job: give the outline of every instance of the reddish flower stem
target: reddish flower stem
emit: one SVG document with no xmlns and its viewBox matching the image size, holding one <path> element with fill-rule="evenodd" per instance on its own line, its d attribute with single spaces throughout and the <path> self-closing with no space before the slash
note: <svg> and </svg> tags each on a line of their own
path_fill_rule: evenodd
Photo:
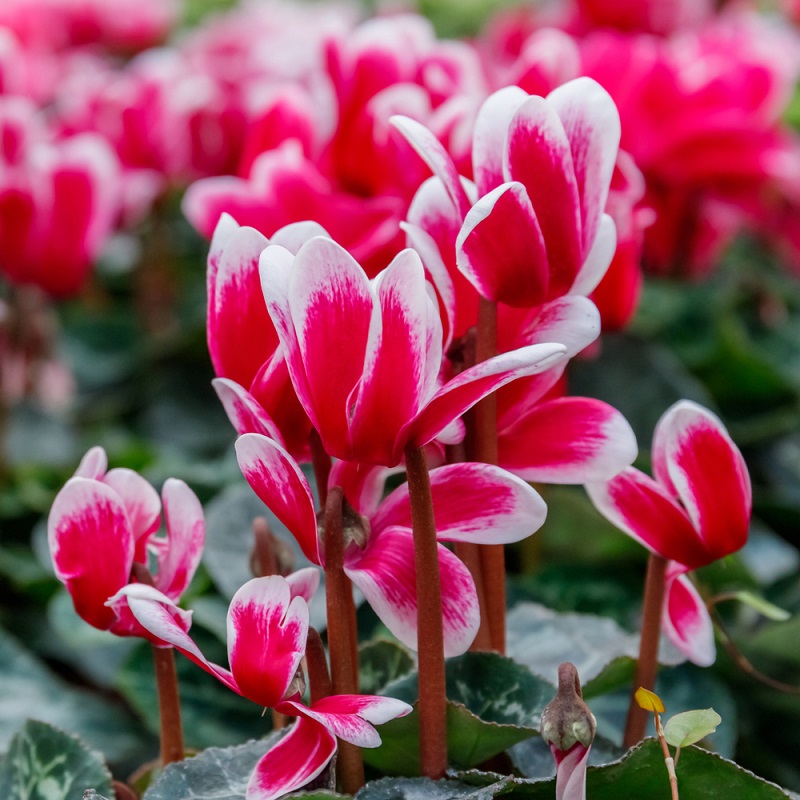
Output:
<svg viewBox="0 0 800 800">
<path fill-rule="evenodd" d="M 184 759 L 184 750 L 176 668 L 173 647 L 163 648 L 153 645 L 153 653 L 158 697 L 160 721 L 160 750 L 162 766 Z"/>
<path fill-rule="evenodd" d="M 423 775 L 436 780 L 444 776 L 447 766 L 446 692 L 441 584 L 435 523 L 429 474 L 423 449 L 410 445 L 406 448 L 405 455 L 414 540 L 417 600 L 418 612 L 419 716 L 420 724 L 420 764 Z"/>
<path fill-rule="evenodd" d="M 641 687 L 653 692 L 657 671 L 657 662 L 665 587 L 667 560 L 657 554 L 651 553 L 648 562 L 645 583 L 640 648 L 626 723 L 623 745 L 627 748 L 634 746 L 644 738 L 646 730 L 648 711 L 639 706 L 634 696 L 635 691 Z"/>
<path fill-rule="evenodd" d="M 327 491 L 324 520 L 326 599 L 328 630 L 328 644 L 330 655 L 332 686 L 334 694 L 358 694 L 358 665 L 353 652 L 353 643 L 356 638 L 354 610 L 351 584 L 343 569 L 344 544 L 343 535 L 343 490 L 337 486 Z M 363 762 L 359 748 L 340 740 L 338 744 L 338 773 L 342 791 L 347 794 L 354 794 L 365 784 Z"/>
<path fill-rule="evenodd" d="M 485 596 L 486 612 L 492 649 L 504 655 L 506 644 L 506 632 L 505 557 L 503 545 L 480 545 L 482 581 Z M 480 401 L 474 408 L 475 446 L 475 459 L 490 464 L 498 464 L 497 415 L 496 395 L 491 394 Z M 476 364 L 497 355 L 497 304 L 481 297 L 479 303 L 476 348 Z"/>
<path fill-rule="evenodd" d="M 315 628 L 309 627 L 306 648 L 306 661 L 309 679 L 310 698 L 312 705 L 322 699 L 331 695 L 333 691 L 324 648 L 320 635 Z"/>
<path fill-rule="evenodd" d="M 327 490 L 328 480 L 332 465 L 330 456 L 325 450 L 320 436 L 317 430 L 312 427 L 309 437 L 309 443 L 311 452 L 313 469 L 317 485 L 320 507 L 325 509 L 327 500 Z"/>
</svg>

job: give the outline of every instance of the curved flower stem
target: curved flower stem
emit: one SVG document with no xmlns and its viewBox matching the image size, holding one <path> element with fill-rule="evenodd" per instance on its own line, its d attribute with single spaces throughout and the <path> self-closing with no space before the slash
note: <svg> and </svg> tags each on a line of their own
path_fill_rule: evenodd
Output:
<svg viewBox="0 0 800 800">
<path fill-rule="evenodd" d="M 657 661 L 665 587 L 667 560 L 652 552 L 649 557 L 645 582 L 643 612 L 639 655 L 633 685 L 633 691 L 641 687 L 653 692 L 657 670 Z M 627 748 L 634 746 L 644 738 L 647 724 L 648 712 L 640 707 L 632 692 L 626 723 L 623 745 Z"/>
<path fill-rule="evenodd" d="M 504 655 L 506 644 L 506 632 L 505 557 L 503 545 L 480 545 L 482 581 L 492 649 Z M 475 436 L 475 459 L 488 464 L 498 464 L 497 413 L 496 396 L 492 394 L 479 401 L 474 410 Z M 480 297 L 479 304 L 476 349 L 476 364 L 497 355 L 497 303 Z"/>
<path fill-rule="evenodd" d="M 358 694 L 358 666 L 353 654 L 353 642 L 356 637 L 354 609 L 351 584 L 343 569 L 344 544 L 343 533 L 343 508 L 344 496 L 341 487 L 335 486 L 327 492 L 324 516 L 326 599 L 328 630 L 328 645 L 330 654 L 332 686 L 334 694 Z M 340 740 L 338 744 L 338 771 L 342 792 L 354 795 L 365 783 L 362 755 L 358 747 Z"/>
<path fill-rule="evenodd" d="M 423 449 L 409 444 L 405 453 L 414 542 L 418 618 L 417 622 L 419 681 L 420 761 L 422 775 L 435 779 L 443 777 L 447 767 L 446 693 L 441 584 L 434 514 L 429 475 Z"/>
<path fill-rule="evenodd" d="M 173 647 L 163 648 L 153 645 L 153 653 L 158 697 L 160 721 L 160 752 L 162 766 L 184 759 L 184 750 L 177 675 Z"/>
</svg>

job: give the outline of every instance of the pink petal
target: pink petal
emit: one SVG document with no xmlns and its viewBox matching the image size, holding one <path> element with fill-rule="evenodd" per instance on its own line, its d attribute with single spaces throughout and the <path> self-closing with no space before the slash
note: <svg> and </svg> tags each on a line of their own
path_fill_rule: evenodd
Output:
<svg viewBox="0 0 800 800">
<path fill-rule="evenodd" d="M 512 120 L 509 130 L 505 169 L 507 179 L 524 183 L 536 214 L 546 243 L 551 282 L 551 295 L 561 294 L 570 288 L 583 262 L 580 202 L 569 141 L 557 113 L 544 98 L 533 96 L 523 103 Z"/>
<path fill-rule="evenodd" d="M 205 537 L 205 527 L 203 509 L 197 497 L 183 481 L 172 478 L 165 482 L 162 492 L 167 531 L 167 539 L 155 539 L 159 546 L 156 585 L 159 590 L 176 602 L 189 585 L 201 559 Z"/>
<path fill-rule="evenodd" d="M 613 219 L 606 213 L 601 215 L 600 224 L 594 241 L 580 269 L 570 290 L 571 294 L 588 295 L 596 288 L 608 271 L 617 248 L 617 237 L 616 226 Z"/>
<path fill-rule="evenodd" d="M 586 254 L 592 247 L 605 206 L 619 146 L 621 129 L 619 114 L 612 98 L 597 82 L 587 77 L 580 77 L 558 87 L 548 95 L 547 102 L 557 113 L 563 125 L 570 144 L 580 202 L 583 240 L 582 251 Z"/>
<path fill-rule="evenodd" d="M 115 491 L 102 483 L 86 478 L 71 478 L 54 499 L 48 521 L 48 542 L 56 574 L 71 594 L 77 614 L 92 626 L 102 629 L 110 629 L 116 618 L 114 612 L 105 605 L 107 599 L 128 583 L 134 555 L 134 539 L 128 516 L 122 503 Z"/>
<path fill-rule="evenodd" d="M 308 605 L 300 596 L 292 598 L 289 585 L 280 575 L 251 579 L 235 593 L 229 608 L 227 623 L 228 654 L 232 673 L 242 695 L 264 707 L 274 707 L 281 701 L 304 656 L 308 629 Z"/>
<path fill-rule="evenodd" d="M 116 468 L 109 471 L 103 479 L 103 483 L 115 491 L 126 510 L 136 544 L 135 560 L 146 564 L 145 547 L 151 534 L 158 530 L 160 525 L 161 501 L 155 489 L 143 477 L 133 470 L 125 468 Z"/>
<path fill-rule="evenodd" d="M 704 667 L 709 666 L 714 663 L 716 657 L 713 624 L 704 601 L 688 577 L 682 573 L 685 568 L 675 564 L 669 565 L 666 581 L 666 598 L 662 620 L 663 629 L 674 645 L 694 663 Z"/>
<path fill-rule="evenodd" d="M 305 407 L 330 456 L 346 458 L 349 452 L 350 395 L 362 377 L 374 300 L 367 276 L 357 262 L 339 245 L 328 239 L 316 238 L 304 245 L 296 256 L 289 282 L 289 304 L 308 385 L 310 407 Z M 293 380 L 292 363 L 287 359 Z M 298 390 L 301 403 L 305 399 Z"/>
<path fill-rule="evenodd" d="M 247 433 L 260 433 L 282 444 L 283 438 L 277 426 L 254 397 L 247 391 L 233 381 L 225 378 L 217 378 L 212 381 L 212 385 L 217 394 L 230 421 L 237 433 L 241 435 Z"/>
<path fill-rule="evenodd" d="M 409 713 L 412 709 L 407 703 L 392 698 L 364 695 L 336 695 L 324 698 L 309 708 L 295 701 L 286 701 L 277 708 L 283 713 L 307 717 L 315 720 L 325 727 L 338 738 L 360 747 L 378 747 L 381 743 L 380 736 L 371 723 L 379 724 Z"/>
<path fill-rule="evenodd" d="M 306 602 L 310 602 L 318 589 L 320 584 L 320 571 L 314 567 L 307 567 L 298 570 L 286 576 L 285 579 L 289 586 L 292 599 L 299 597 L 303 598 Z"/>
<path fill-rule="evenodd" d="M 719 419 L 705 408 L 689 401 L 681 401 L 670 408 L 659 421 L 654 436 L 653 448 L 654 470 L 657 479 L 680 498 L 701 537 L 708 554 L 706 564 L 742 548 L 747 538 L 752 500 L 750 479 L 743 457 Z"/>
<path fill-rule="evenodd" d="M 317 542 L 317 524 L 312 494 L 304 475 L 287 451 L 276 442 L 260 434 L 245 434 L 237 440 L 235 447 L 240 468 L 245 478 L 257 495 L 288 529 L 296 539 L 307 558 L 314 563 L 320 564 Z"/>
<path fill-rule="evenodd" d="M 482 104 L 476 117 L 473 134 L 472 159 L 475 180 L 480 194 L 485 195 L 506 181 L 503 172 L 503 154 L 505 150 L 509 126 L 514 115 L 518 109 L 528 98 L 528 93 L 516 86 L 508 86 L 491 94 Z"/>
<path fill-rule="evenodd" d="M 462 541 L 499 544 L 518 541 L 534 532 L 543 524 L 547 511 L 545 503 L 536 491 L 521 479 L 501 468 L 484 463 L 459 463 L 433 469 L 430 473 L 431 487 L 438 540 L 443 541 Z M 408 495 L 408 484 L 402 484 L 382 503 L 378 511 L 371 519 L 372 530 L 377 532 L 388 526 L 411 527 L 411 513 Z"/>
<path fill-rule="evenodd" d="M 445 186 L 449 196 L 460 217 L 464 218 L 469 210 L 470 204 L 453 161 L 437 138 L 424 126 L 416 121 L 404 116 L 397 115 L 390 118 L 390 123 L 396 127 Z"/>
<path fill-rule="evenodd" d="M 437 313 L 429 314 L 429 306 L 423 265 L 415 251 L 406 248 L 374 281 L 381 314 L 373 316 L 362 375 L 351 416 L 351 437 L 358 461 L 388 465 L 391 461 L 397 431 L 415 415 L 423 402 L 426 386 L 429 382 L 428 335 L 429 316 L 439 319 Z M 432 354 L 437 373 L 441 362 L 441 351 Z M 441 327 L 436 339 L 441 347 Z"/>
<path fill-rule="evenodd" d="M 586 800 L 586 771 L 590 749 L 578 742 L 564 754 L 557 750 L 551 745 L 552 750 L 557 762 L 556 785 L 556 800 Z"/>
<path fill-rule="evenodd" d="M 402 643 L 415 650 L 417 646 L 417 609 L 413 535 L 407 528 L 390 527 L 373 536 L 364 552 L 347 556 L 344 571 L 360 590 L 381 620 Z M 462 562 L 443 546 L 438 546 L 442 592 L 445 656 L 450 657 L 465 652 L 474 639 L 478 629 L 479 613 L 474 584 L 469 572 Z"/>
<path fill-rule="evenodd" d="M 391 468 L 363 464 L 358 462 L 338 461 L 333 464 L 329 477 L 328 487 L 339 486 L 343 489 L 345 497 L 350 505 L 362 515 L 369 517 L 376 511 L 382 498 L 386 482 L 389 476 L 403 470 L 399 468 Z"/>
<path fill-rule="evenodd" d="M 326 238 L 332 238 L 319 223 L 308 220 L 289 224 L 277 230 L 270 238 L 270 243 L 285 248 L 295 256 L 305 242 L 315 237 L 320 236 Z"/>
<path fill-rule="evenodd" d="M 129 584 L 109 600 L 109 605 L 119 611 L 125 608 L 129 609 L 133 616 L 154 642 L 175 647 L 188 658 L 234 691 L 241 694 L 230 672 L 222 667 L 208 661 L 188 634 L 191 621 L 191 612 L 182 611 L 165 595 L 153 587 L 142 584 Z"/>
<path fill-rule="evenodd" d="M 514 424 L 504 429 L 499 439 L 499 463 L 525 480 L 539 483 L 579 484 L 610 479 L 632 463 L 637 455 L 637 443 L 632 429 L 621 413 L 609 405 L 596 399 L 579 397 L 561 397 L 538 404 L 529 410 Z"/>
<path fill-rule="evenodd" d="M 257 764 L 249 780 L 246 792 L 246 800 L 273 800 L 301 788 L 317 777 L 328 764 L 336 751 L 336 739 L 325 727 L 309 717 L 299 717 L 289 733 L 267 752 Z"/>
<path fill-rule="evenodd" d="M 483 197 L 470 210 L 459 233 L 456 244 L 458 267 L 483 297 L 517 307 L 529 307 L 537 305 L 546 298 L 549 282 L 549 268 L 544 240 L 536 215 L 525 188 L 521 183 L 504 183 Z"/>
<path fill-rule="evenodd" d="M 82 477 L 97 480 L 102 480 L 107 470 L 107 457 L 103 447 L 95 446 L 90 449 L 83 457 L 73 477 Z"/>
<path fill-rule="evenodd" d="M 609 481 L 588 483 L 585 488 L 594 505 L 608 520 L 649 549 L 665 558 L 684 564 L 691 568 L 709 561 L 704 545 L 683 509 L 669 496 L 659 483 L 633 467 L 629 467 Z"/>
<path fill-rule="evenodd" d="M 547 343 L 534 345 L 503 354 L 483 362 L 463 372 L 443 386 L 415 419 L 410 422 L 400 434 L 399 443 L 410 441 L 420 447 L 432 440 L 441 431 L 481 399 L 502 386 L 518 378 L 542 372 L 564 359 L 566 351 L 563 345 Z M 398 462 L 402 453 L 399 446 L 395 452 Z"/>
<path fill-rule="evenodd" d="M 265 237 L 253 228 L 241 227 L 228 233 L 220 252 L 213 254 L 214 268 L 210 265 L 207 277 L 208 305 L 208 323 L 207 328 L 209 352 L 216 374 L 248 387 L 263 362 L 274 352 L 279 341 L 260 290 L 259 256 L 269 243 Z"/>
</svg>

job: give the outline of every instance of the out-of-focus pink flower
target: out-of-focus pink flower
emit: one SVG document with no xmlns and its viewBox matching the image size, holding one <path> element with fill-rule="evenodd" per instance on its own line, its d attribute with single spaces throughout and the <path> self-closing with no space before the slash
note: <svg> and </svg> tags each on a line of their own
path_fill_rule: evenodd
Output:
<svg viewBox="0 0 800 800">
<path fill-rule="evenodd" d="M 174 647 L 237 693 L 260 705 L 299 718 L 291 730 L 260 759 L 251 776 L 246 792 L 247 800 L 270 800 L 300 788 L 319 775 L 335 754 L 337 737 L 361 747 L 377 747 L 382 740 L 373 726 L 410 712 L 410 705 L 392 698 L 363 695 L 342 695 L 326 697 L 307 707 L 300 700 L 303 688 L 296 680 L 305 649 L 308 630 L 308 610 L 306 602 L 315 591 L 319 581 L 316 569 L 306 569 L 285 578 L 274 576 L 253 579 L 240 588 L 231 600 L 227 618 L 229 670 L 209 662 L 186 632 L 175 620 L 175 608 L 170 599 L 152 588 L 140 585 L 129 586 L 121 593 L 136 618 L 157 642 Z"/>
<path fill-rule="evenodd" d="M 417 649 L 417 609 L 413 538 L 408 485 L 404 484 L 379 503 L 388 469 L 369 468 L 349 462 L 337 462 L 331 472 L 329 486 L 341 485 L 351 506 L 363 517 L 345 535 L 344 570 L 392 633 L 407 646 Z M 460 463 L 432 469 L 430 477 L 438 540 L 501 544 L 518 541 L 540 528 L 547 510 L 541 498 L 526 482 L 495 466 L 474 463 Z M 294 535 L 307 557 L 316 564 L 324 565 L 311 491 L 301 470 L 280 445 L 261 434 L 246 434 L 238 439 L 236 449 L 241 470 L 256 493 Z M 441 577 L 445 655 L 452 656 L 465 652 L 477 633 L 479 613 L 474 584 L 467 568 L 452 552 L 439 543 L 438 554 Z"/>
<path fill-rule="evenodd" d="M 702 599 L 683 573 L 708 564 L 740 549 L 746 543 L 752 501 L 750 480 L 743 457 L 718 418 L 707 410 L 687 400 L 673 405 L 662 417 L 655 430 L 652 450 L 654 479 L 631 467 L 609 481 L 586 484 L 587 492 L 598 510 L 619 528 L 651 550 L 671 562 L 667 575 L 667 598 L 664 610 L 664 628 L 675 644 L 692 660 L 701 665 L 711 664 L 715 656 L 711 622 Z"/>
<path fill-rule="evenodd" d="M 5 0 L 0 8 L 0 26 L 11 30 L 28 46 L 38 49 L 55 51 L 85 45 L 101 45 L 113 50 L 136 52 L 162 42 L 178 20 L 181 8 L 180 0 L 117 0 L 113 4 L 102 0 Z"/>
<path fill-rule="evenodd" d="M 565 348 L 559 344 L 537 344 L 484 361 L 441 386 L 439 378 L 443 355 L 442 321 L 418 254 L 410 249 L 403 251 L 371 282 L 357 262 L 333 240 L 317 236 L 304 244 L 294 256 L 284 248 L 271 245 L 261 256 L 262 286 L 270 315 L 276 327 L 295 392 L 331 456 L 345 460 L 393 466 L 400 462 L 406 446 L 422 446 L 433 440 L 481 398 L 513 380 L 545 370 L 564 358 Z"/>
<path fill-rule="evenodd" d="M 95 259 L 111 233 L 119 212 L 119 202 L 117 192 L 118 164 L 112 150 L 101 137 L 91 134 L 75 136 L 60 142 L 52 142 L 34 107 L 26 99 L 0 97 L 0 129 L 2 133 L 0 152 L 0 272 L 13 283 L 36 285 L 57 299 L 73 294 L 81 288 Z"/>
<path fill-rule="evenodd" d="M 157 565 L 153 579 L 155 588 L 176 603 L 189 584 L 199 563 L 204 542 L 204 521 L 202 507 L 193 492 L 180 480 L 168 479 L 162 491 L 167 532 L 166 538 L 156 535 L 161 524 L 161 501 L 152 486 L 134 471 L 122 468 L 107 470 L 106 454 L 102 448 L 94 447 L 86 454 L 74 476 L 68 481 L 55 498 L 48 521 L 48 541 L 57 577 L 66 585 L 79 616 L 93 626 L 121 636 L 150 636 L 131 614 L 125 600 L 117 597 L 118 592 L 133 581 L 132 572 L 136 564 L 147 568 L 152 558 Z M 190 615 L 174 607 L 173 622 L 182 630 L 189 630 Z"/>
<path fill-rule="evenodd" d="M 681 30 L 695 27 L 712 16 L 715 10 L 713 0 L 577 0 L 578 12 L 577 18 L 573 24 L 577 28 L 585 31 L 600 28 L 613 28 L 621 31 L 649 33 L 661 35 L 669 35 Z"/>
</svg>

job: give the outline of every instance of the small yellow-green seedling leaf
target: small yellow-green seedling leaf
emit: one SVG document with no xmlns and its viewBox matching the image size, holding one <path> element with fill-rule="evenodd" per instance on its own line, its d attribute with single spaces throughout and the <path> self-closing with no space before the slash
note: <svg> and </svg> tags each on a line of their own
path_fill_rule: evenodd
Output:
<svg viewBox="0 0 800 800">
<path fill-rule="evenodd" d="M 721 721 L 721 716 L 711 708 L 687 711 L 677 714 L 668 720 L 664 727 L 664 734 L 668 744 L 678 748 L 687 746 L 697 742 L 714 732 Z"/>
<path fill-rule="evenodd" d="M 635 693 L 634 697 L 641 708 L 648 711 L 663 713 L 665 710 L 662 700 L 657 694 L 642 687 L 640 687 Z"/>
<path fill-rule="evenodd" d="M 735 593 L 735 596 L 738 601 L 753 608 L 766 618 L 775 621 L 785 621 L 791 618 L 791 613 L 773 604 L 760 596 L 748 591 L 740 591 Z"/>
</svg>

